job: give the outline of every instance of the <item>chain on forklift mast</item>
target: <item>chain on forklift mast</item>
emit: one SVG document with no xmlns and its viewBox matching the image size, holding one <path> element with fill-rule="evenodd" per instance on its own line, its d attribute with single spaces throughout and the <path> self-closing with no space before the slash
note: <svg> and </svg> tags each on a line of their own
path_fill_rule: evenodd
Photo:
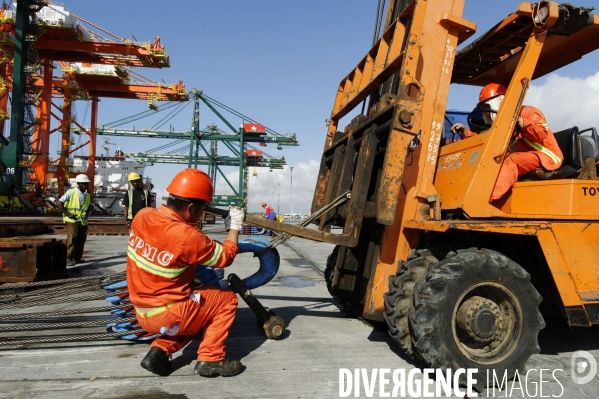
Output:
<svg viewBox="0 0 599 399">
<path fill-rule="evenodd" d="M 599 140 L 594 126 L 574 126 L 554 134 L 564 155 L 563 166 L 555 173 L 538 173 L 518 182 L 499 201 L 489 201 L 531 81 L 578 60 L 599 47 L 599 16 L 586 8 L 552 2 L 520 3 L 516 10 L 468 45 L 456 49 L 476 32 L 476 25 L 462 17 L 465 0 L 390 0 L 380 38 L 338 86 L 324 147 L 311 212 L 328 209 L 315 219 L 318 230 L 257 220 L 250 221 L 263 227 L 337 245 L 328 259 L 325 277 L 329 291 L 349 313 L 375 321 L 385 320 L 392 336 L 408 355 L 432 368 L 479 368 L 478 389 L 486 385 L 487 370 L 514 375 L 539 348 L 536 337 L 545 324 L 543 315 L 562 315 L 573 326 L 599 324 L 599 211 L 590 192 L 599 193 L 597 170 Z M 479 135 L 442 146 L 442 128 L 451 83 L 482 87 L 492 82 L 504 85 L 508 90 L 491 126 Z M 341 119 L 363 103 L 368 106 L 345 127 L 339 126 Z M 334 199 L 349 191 L 349 200 L 330 208 Z"/>
</svg>

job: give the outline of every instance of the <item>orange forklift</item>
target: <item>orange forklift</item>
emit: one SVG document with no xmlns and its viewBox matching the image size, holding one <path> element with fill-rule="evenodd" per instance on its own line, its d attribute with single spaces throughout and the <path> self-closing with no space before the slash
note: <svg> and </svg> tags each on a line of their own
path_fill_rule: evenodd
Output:
<svg viewBox="0 0 599 399">
<path fill-rule="evenodd" d="M 338 245 L 329 257 L 325 277 L 329 291 L 349 313 L 375 321 L 386 321 L 392 336 L 407 354 L 433 368 L 478 368 L 479 388 L 486 385 L 487 370 L 511 376 L 539 349 L 536 337 L 545 324 L 542 314 L 562 315 L 573 326 L 588 326 L 599 323 L 599 187 L 597 168 L 599 141 L 594 127 L 576 126 L 554 134 L 565 157 L 559 171 L 532 173 L 516 183 L 500 201 L 489 202 L 502 162 L 509 150 L 530 82 L 575 61 L 599 47 L 599 16 L 584 8 L 551 2 L 521 3 L 516 10 L 475 41 L 458 52 L 456 48 L 475 33 L 476 25 L 462 18 L 464 0 L 390 0 L 381 37 L 339 85 L 324 146 L 312 207 L 312 220 L 319 230 L 247 218 L 263 227 Z M 482 87 L 493 82 L 504 85 L 508 90 L 492 124 L 475 136 L 441 147 L 441 139 L 447 100 L 451 82 Z M 366 100 L 367 108 L 340 131 L 337 123 Z"/>
</svg>

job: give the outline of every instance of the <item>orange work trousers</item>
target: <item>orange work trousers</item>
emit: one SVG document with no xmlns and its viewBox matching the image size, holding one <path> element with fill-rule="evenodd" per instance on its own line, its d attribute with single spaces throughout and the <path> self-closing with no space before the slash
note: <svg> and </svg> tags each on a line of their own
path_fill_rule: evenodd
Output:
<svg viewBox="0 0 599 399">
<path fill-rule="evenodd" d="M 542 165 L 537 154 L 530 152 L 522 151 L 524 152 L 514 152 L 507 155 L 503 162 L 493 191 L 489 202 L 491 202 L 501 198 L 506 193 L 510 190 L 517 181 L 518 176 L 540 168 Z"/>
<path fill-rule="evenodd" d="M 203 287 L 195 291 L 200 294 L 200 304 L 190 298 L 177 302 L 160 313 L 147 317 L 138 313 L 138 322 L 146 331 L 152 334 L 159 334 L 161 327 L 168 327 L 180 322 L 178 333 L 173 336 L 164 335 L 154 340 L 151 346 L 160 348 L 167 354 L 175 353 L 184 347 L 204 328 L 203 338 L 197 352 L 197 361 L 207 361 L 211 362 L 223 360 L 225 356 L 225 342 L 235 317 L 238 302 L 236 294 L 230 290 L 213 287 Z"/>
</svg>

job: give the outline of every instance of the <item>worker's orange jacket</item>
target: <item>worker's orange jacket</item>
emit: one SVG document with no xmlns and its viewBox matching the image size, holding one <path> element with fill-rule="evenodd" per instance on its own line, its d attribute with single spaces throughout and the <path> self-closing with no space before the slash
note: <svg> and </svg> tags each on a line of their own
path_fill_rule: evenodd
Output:
<svg viewBox="0 0 599 399">
<path fill-rule="evenodd" d="M 134 217 L 130 230 L 127 255 L 127 280 L 130 299 L 135 306 L 146 308 L 155 307 L 178 301 L 189 296 L 194 285 L 195 273 L 195 265 L 200 264 L 216 268 L 225 267 L 231 265 L 238 250 L 237 244 L 227 239 L 221 244 L 212 240 L 196 229 L 194 224 L 187 223 L 175 212 L 163 205 L 159 209 L 144 208 Z"/>
<path fill-rule="evenodd" d="M 537 155 L 542 166 L 547 170 L 556 170 L 561 166 L 564 158 L 561 150 L 552 132 L 548 127 L 543 113 L 538 109 L 532 106 L 522 106 L 520 111 L 519 116 L 523 118 L 523 131 L 518 134 L 517 146 L 520 151 L 532 152 Z M 476 134 L 468 129 L 466 129 L 465 138 L 476 136 Z"/>
<path fill-rule="evenodd" d="M 536 154 L 543 167 L 547 170 L 556 170 L 561 166 L 564 158 L 561 150 L 552 132 L 548 127 L 544 116 L 542 112 L 536 108 L 531 106 L 522 106 L 519 116 L 522 117 L 524 124 L 517 141 L 517 145 L 520 151 L 532 152 Z"/>
</svg>

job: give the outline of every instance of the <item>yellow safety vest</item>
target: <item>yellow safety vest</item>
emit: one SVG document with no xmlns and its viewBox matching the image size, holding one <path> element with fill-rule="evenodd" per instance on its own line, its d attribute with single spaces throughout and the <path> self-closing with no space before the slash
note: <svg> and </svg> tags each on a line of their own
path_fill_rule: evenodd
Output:
<svg viewBox="0 0 599 399">
<path fill-rule="evenodd" d="M 78 220 L 80 220 L 83 226 L 89 225 L 88 224 L 87 212 L 89 208 L 91 200 L 89 194 L 85 192 L 85 201 L 82 207 L 79 201 L 78 189 L 72 189 L 68 191 L 71 192 L 70 198 L 64 205 L 65 209 L 66 209 L 71 213 L 77 216 L 77 220 L 70 218 L 66 216 L 63 216 L 63 221 L 66 222 L 74 223 Z"/>
<path fill-rule="evenodd" d="M 128 190 L 128 195 L 129 203 L 127 219 L 132 221 L 133 217 L 132 209 L 133 201 L 133 190 L 129 189 L 131 190 Z M 144 189 L 145 202 L 145 206 L 148 207 L 148 190 Z"/>
</svg>

